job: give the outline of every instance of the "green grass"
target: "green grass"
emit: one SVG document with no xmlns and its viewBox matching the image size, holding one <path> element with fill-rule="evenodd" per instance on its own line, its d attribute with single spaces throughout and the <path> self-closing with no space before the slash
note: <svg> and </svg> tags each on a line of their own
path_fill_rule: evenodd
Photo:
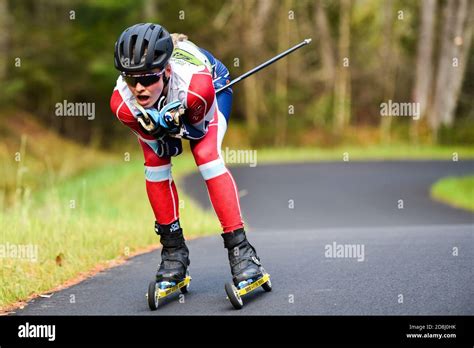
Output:
<svg viewBox="0 0 474 348">
<path fill-rule="evenodd" d="M 131 155 L 138 159 L 128 162 L 118 162 L 87 171 L 68 180 L 35 194 L 23 195 L 20 202 L 0 214 L 1 245 L 35 245 L 38 251 L 37 261 L 12 257 L 0 257 L 0 307 L 28 298 L 31 294 L 44 292 L 86 271 L 93 269 L 96 265 L 127 256 L 142 248 L 158 243 L 159 239 L 154 232 L 153 227 L 154 218 L 146 195 L 142 155 Z M 180 215 L 187 238 L 218 233 L 220 229 L 219 223 L 213 212 L 204 211 L 185 195 L 179 185 L 179 179 L 195 165 L 191 156 L 182 156 L 173 167 L 173 175 L 177 183 L 181 204 Z"/>
<path fill-rule="evenodd" d="M 9 118 L 0 112 L 0 190 L 2 194 L 0 201 L 0 211 L 3 204 L 10 205 L 17 199 L 17 191 L 26 189 L 34 191 L 67 179 L 72 176 L 95 167 L 111 162 L 111 155 L 99 150 L 83 146 L 60 136 L 50 129 L 46 128 L 33 119 L 31 115 L 16 111 L 15 122 L 8 122 Z"/>
<path fill-rule="evenodd" d="M 435 199 L 453 206 L 459 208 L 465 209 L 470 211 L 474 211 L 474 175 L 470 176 L 460 177 L 449 177 L 441 179 L 434 184 L 431 189 L 431 196 Z"/>
<path fill-rule="evenodd" d="M 412 146 L 405 144 L 399 144 L 397 145 L 390 145 L 371 146 L 367 147 L 350 145 L 346 146 L 340 146 L 333 148 L 293 148 L 271 149 L 261 149 L 257 150 L 258 161 L 262 163 L 301 162 L 337 160 L 342 160 L 348 155 L 349 160 L 418 160 L 429 159 L 448 160 L 452 160 L 453 154 L 457 154 L 459 160 L 474 158 L 474 147 L 462 146 Z"/>
</svg>

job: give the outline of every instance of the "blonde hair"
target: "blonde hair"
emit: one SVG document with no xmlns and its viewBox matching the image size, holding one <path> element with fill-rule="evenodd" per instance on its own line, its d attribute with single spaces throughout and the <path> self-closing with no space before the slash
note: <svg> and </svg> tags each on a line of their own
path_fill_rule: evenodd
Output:
<svg viewBox="0 0 474 348">
<path fill-rule="evenodd" d="M 171 36 L 173 43 L 174 46 L 176 46 L 178 42 L 182 41 L 186 41 L 188 40 L 188 36 L 184 34 L 180 33 L 172 33 Z"/>
</svg>

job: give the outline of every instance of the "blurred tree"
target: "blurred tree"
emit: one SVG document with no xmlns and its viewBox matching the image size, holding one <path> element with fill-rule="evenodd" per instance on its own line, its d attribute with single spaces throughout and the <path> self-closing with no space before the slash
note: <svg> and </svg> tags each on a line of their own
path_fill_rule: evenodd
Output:
<svg viewBox="0 0 474 348">
<path fill-rule="evenodd" d="M 334 83 L 336 70 L 335 61 L 335 51 L 329 23 L 326 12 L 321 0 L 316 0 L 315 5 L 315 11 L 316 32 L 320 50 L 323 74 L 326 92 L 330 92 L 331 93 L 334 87 Z"/>
<path fill-rule="evenodd" d="M 276 62 L 275 91 L 276 101 L 274 118 L 275 116 L 275 126 L 276 132 L 274 140 L 274 144 L 277 146 L 281 146 L 285 145 L 288 119 L 288 86 L 289 68 L 288 59 L 283 59 L 277 63 Z M 294 19 L 295 14 L 292 8 L 292 0 L 284 0 L 279 8 L 277 33 L 278 33 L 277 51 L 281 52 L 285 50 L 289 47 L 290 37 L 290 21 Z"/>
<path fill-rule="evenodd" d="M 393 28 L 394 24 L 394 11 L 393 0 L 387 0 L 382 3 L 382 32 L 381 59 L 381 65 L 383 68 L 384 72 L 382 76 L 382 84 L 383 98 L 384 102 L 388 102 L 388 100 L 393 100 L 396 86 L 395 79 L 396 65 L 399 61 L 395 59 L 395 53 L 393 47 L 396 43 L 395 41 Z M 390 133 L 391 129 L 392 117 L 382 117 L 380 122 L 381 130 L 381 140 L 389 143 L 391 140 L 391 135 Z"/>
<path fill-rule="evenodd" d="M 2 49 L 0 55 L 0 81 L 4 80 L 6 76 L 8 60 L 8 55 L 7 55 L 9 43 L 9 17 L 8 4 L 6 0 L 0 0 L 0 46 Z"/>
<path fill-rule="evenodd" d="M 118 74 L 113 65 L 113 48 L 118 35 L 127 27 L 138 22 L 151 21 L 163 24 L 169 31 L 186 33 L 193 42 L 211 52 L 229 68 L 231 77 L 235 77 L 307 37 L 313 37 L 313 43 L 235 86 L 232 116 L 232 125 L 242 120 L 252 144 L 298 144 L 304 131 L 313 142 L 315 132 L 326 132 L 324 138 L 336 143 L 343 138 L 334 137 L 333 129 L 342 130 L 347 126 L 380 126 L 381 120 L 379 106 L 382 100 L 420 100 L 425 117 L 435 134 L 441 123 L 451 127 L 461 120 L 466 124 L 472 124 L 472 78 L 463 78 L 474 71 L 474 57 L 468 52 L 472 41 L 473 1 L 465 0 L 422 1 L 396 0 L 229 0 L 222 2 L 203 0 L 21 0 L 0 0 L 0 45 L 5 48 L 0 55 L 0 78 L 3 88 L 0 102 L 29 111 L 45 124 L 67 136 L 86 143 L 108 146 L 127 135 L 129 131 L 111 116 L 108 102 Z M 92 123 L 82 117 L 56 117 L 55 105 L 64 101 L 95 104 L 96 117 Z M 413 135 L 419 122 L 406 123 L 407 118 L 387 118 L 385 125 L 386 133 L 396 137 L 403 124 L 403 136 Z M 401 9 L 406 17 L 402 21 L 395 17 Z M 16 57 L 22 59 L 19 67 L 14 66 Z M 288 114 L 291 105 L 296 115 Z"/>
<path fill-rule="evenodd" d="M 142 15 L 144 23 L 145 22 L 152 22 L 156 20 L 157 14 L 157 0 L 145 0 L 143 4 L 143 11 Z"/>
<path fill-rule="evenodd" d="M 244 13 L 252 14 L 252 9 L 256 8 L 256 15 L 254 19 L 251 15 L 242 17 L 247 17 L 244 31 L 245 51 L 245 57 L 242 57 L 243 61 L 244 70 L 247 71 L 261 63 L 262 53 L 265 42 L 265 26 L 270 16 L 271 4 L 271 0 L 252 1 L 244 1 Z M 259 117 L 263 113 L 264 99 L 262 88 L 261 79 L 255 75 L 246 79 L 243 84 L 244 88 L 245 100 L 244 111 L 248 129 L 251 137 L 255 135 L 258 129 Z"/>
<path fill-rule="evenodd" d="M 223 30 L 228 22 L 229 18 L 239 5 L 238 0 L 231 0 L 224 2 L 218 13 L 214 19 L 213 24 L 213 25 L 218 31 Z"/>
<path fill-rule="evenodd" d="M 433 65 L 434 35 L 436 20 L 436 13 L 438 0 L 422 0 L 421 5 L 421 20 L 419 28 L 416 63 L 416 76 L 415 85 L 413 91 L 413 100 L 420 104 L 420 119 L 416 122 L 411 123 L 410 135 L 413 142 L 418 142 L 419 123 L 425 116 L 428 107 L 434 72 Z"/>
<path fill-rule="evenodd" d="M 340 0 L 340 8 L 338 48 L 336 71 L 336 76 L 334 88 L 334 127 L 336 131 L 342 131 L 349 123 L 351 112 L 350 64 L 350 24 L 351 0 Z"/>
<path fill-rule="evenodd" d="M 430 123 L 435 139 L 439 128 L 441 124 L 449 126 L 453 124 L 455 110 L 459 96 L 472 38 L 473 22 L 473 2 L 466 0 L 460 0 L 458 1 L 446 1 L 443 10 L 443 23 L 441 35 L 441 46 L 439 53 L 437 72 L 437 77 L 434 94 Z"/>
</svg>

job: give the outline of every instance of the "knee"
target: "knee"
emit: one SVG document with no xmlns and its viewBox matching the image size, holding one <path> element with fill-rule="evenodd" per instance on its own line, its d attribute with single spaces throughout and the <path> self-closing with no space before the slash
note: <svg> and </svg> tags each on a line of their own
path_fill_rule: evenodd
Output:
<svg viewBox="0 0 474 348">
<path fill-rule="evenodd" d="M 218 156 L 217 149 L 212 148 L 203 146 L 196 146 L 192 151 L 196 164 L 199 166 L 211 161 L 218 159 Z"/>
</svg>

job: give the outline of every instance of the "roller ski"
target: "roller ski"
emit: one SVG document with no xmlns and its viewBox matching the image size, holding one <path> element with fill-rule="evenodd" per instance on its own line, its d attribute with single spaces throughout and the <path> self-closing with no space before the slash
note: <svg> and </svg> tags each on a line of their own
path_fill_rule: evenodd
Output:
<svg viewBox="0 0 474 348">
<path fill-rule="evenodd" d="M 163 247 L 161 253 L 161 262 L 156 275 L 156 280 L 149 283 L 147 298 L 149 307 L 152 311 L 157 309 L 161 300 L 179 290 L 184 294 L 188 292 L 191 280 L 188 269 L 190 263 L 189 256 L 189 251 L 186 245 L 181 228 L 179 224 L 179 220 L 169 225 L 159 225 L 155 222 L 155 232 L 161 237 L 160 241 Z"/>
<path fill-rule="evenodd" d="M 241 297 L 261 287 L 267 292 L 271 292 L 272 288 L 270 276 L 261 265 L 260 260 L 256 253 L 255 249 L 247 240 L 244 229 L 239 229 L 229 233 L 223 233 L 224 245 L 228 252 L 229 261 L 233 278 L 233 281 L 225 284 L 225 290 L 228 298 L 235 309 L 239 309 L 243 308 L 243 301 Z"/>
</svg>

